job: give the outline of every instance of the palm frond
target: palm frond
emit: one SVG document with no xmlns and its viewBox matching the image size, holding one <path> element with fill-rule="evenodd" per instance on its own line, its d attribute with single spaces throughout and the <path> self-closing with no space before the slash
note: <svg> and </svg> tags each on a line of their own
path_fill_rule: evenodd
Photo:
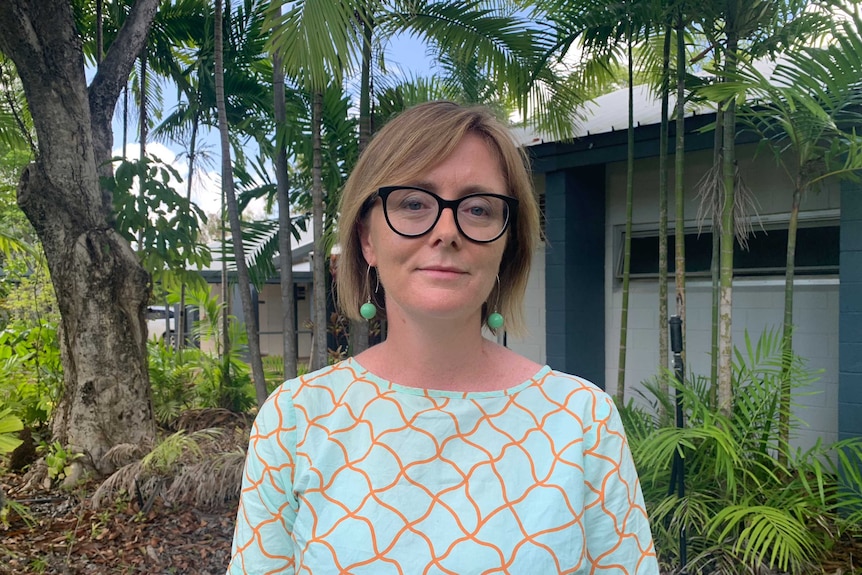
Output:
<svg viewBox="0 0 862 575">
<path fill-rule="evenodd" d="M 323 90 L 332 78 L 341 78 L 345 70 L 353 68 L 357 61 L 357 52 L 361 43 L 354 20 L 356 14 L 362 13 L 360 4 L 353 1 L 299 0 L 284 9 L 281 3 L 273 3 L 267 15 L 265 26 L 271 31 L 269 45 L 273 51 L 280 55 L 288 75 L 301 81 L 302 85 L 315 90 Z"/>
</svg>

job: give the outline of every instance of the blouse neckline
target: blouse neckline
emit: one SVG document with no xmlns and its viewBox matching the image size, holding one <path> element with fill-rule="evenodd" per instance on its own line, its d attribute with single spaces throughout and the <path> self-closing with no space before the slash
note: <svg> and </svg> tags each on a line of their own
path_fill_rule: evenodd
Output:
<svg viewBox="0 0 862 575">
<path fill-rule="evenodd" d="M 381 389 L 417 396 L 462 399 L 468 400 L 511 396 L 533 385 L 537 384 L 550 373 L 551 369 L 548 365 L 544 365 L 530 378 L 513 386 L 497 390 L 485 391 L 469 391 L 465 392 L 440 389 L 422 388 L 408 386 L 387 380 L 378 376 L 363 366 L 354 357 L 346 358 L 345 363 L 364 379 L 373 383 Z"/>
</svg>

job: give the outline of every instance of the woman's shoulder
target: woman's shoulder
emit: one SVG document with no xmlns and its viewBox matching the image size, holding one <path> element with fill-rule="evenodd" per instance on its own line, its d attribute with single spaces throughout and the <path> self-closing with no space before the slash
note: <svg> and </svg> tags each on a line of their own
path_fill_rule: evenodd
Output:
<svg viewBox="0 0 862 575">
<path fill-rule="evenodd" d="M 554 397 L 556 401 L 563 402 L 570 404 L 575 403 L 590 411 L 594 411 L 598 408 L 602 412 L 615 409 L 613 399 L 600 387 L 588 379 L 580 376 L 556 370 L 549 367 L 543 371 L 543 376 L 539 382 L 544 393 Z"/>
<path fill-rule="evenodd" d="M 266 403 L 276 403 L 293 402 L 300 396 L 314 395 L 320 392 L 330 395 L 337 394 L 353 382 L 361 377 L 357 365 L 349 359 L 347 359 L 292 378 L 285 381 L 273 390 L 268 398 Z"/>
</svg>

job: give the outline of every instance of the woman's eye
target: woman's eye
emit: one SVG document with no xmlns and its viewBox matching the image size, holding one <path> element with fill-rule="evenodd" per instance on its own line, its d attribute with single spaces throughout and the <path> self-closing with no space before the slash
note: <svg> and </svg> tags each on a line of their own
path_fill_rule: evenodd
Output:
<svg viewBox="0 0 862 575">
<path fill-rule="evenodd" d="M 436 205 L 431 197 L 418 192 L 408 194 L 401 196 L 394 196 L 390 198 L 390 207 L 396 211 L 405 213 L 423 213 L 429 210 L 436 208 Z"/>
<path fill-rule="evenodd" d="M 465 215 L 475 218 L 485 218 L 490 217 L 493 213 L 492 206 L 487 201 L 477 198 L 475 198 L 464 204 L 461 211 L 465 213 Z"/>
</svg>

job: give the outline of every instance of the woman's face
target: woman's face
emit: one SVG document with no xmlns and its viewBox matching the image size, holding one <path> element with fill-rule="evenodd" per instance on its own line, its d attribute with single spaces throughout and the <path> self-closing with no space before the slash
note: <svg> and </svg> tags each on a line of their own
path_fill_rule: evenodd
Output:
<svg viewBox="0 0 862 575">
<path fill-rule="evenodd" d="M 451 209 L 444 209 L 432 230 L 423 236 L 408 238 L 396 234 L 385 221 L 382 201 L 378 199 L 360 229 L 361 246 L 366 261 L 377 270 L 386 295 L 386 310 L 389 323 L 415 319 L 441 319 L 462 322 L 480 318 L 482 306 L 495 284 L 508 232 L 493 242 L 480 244 L 468 240 L 459 232 Z M 413 186 L 428 190 L 447 200 L 455 200 L 470 194 L 485 193 L 507 195 L 507 185 L 497 156 L 482 137 L 468 133 L 451 154 L 416 180 L 391 182 L 387 184 Z"/>
</svg>

